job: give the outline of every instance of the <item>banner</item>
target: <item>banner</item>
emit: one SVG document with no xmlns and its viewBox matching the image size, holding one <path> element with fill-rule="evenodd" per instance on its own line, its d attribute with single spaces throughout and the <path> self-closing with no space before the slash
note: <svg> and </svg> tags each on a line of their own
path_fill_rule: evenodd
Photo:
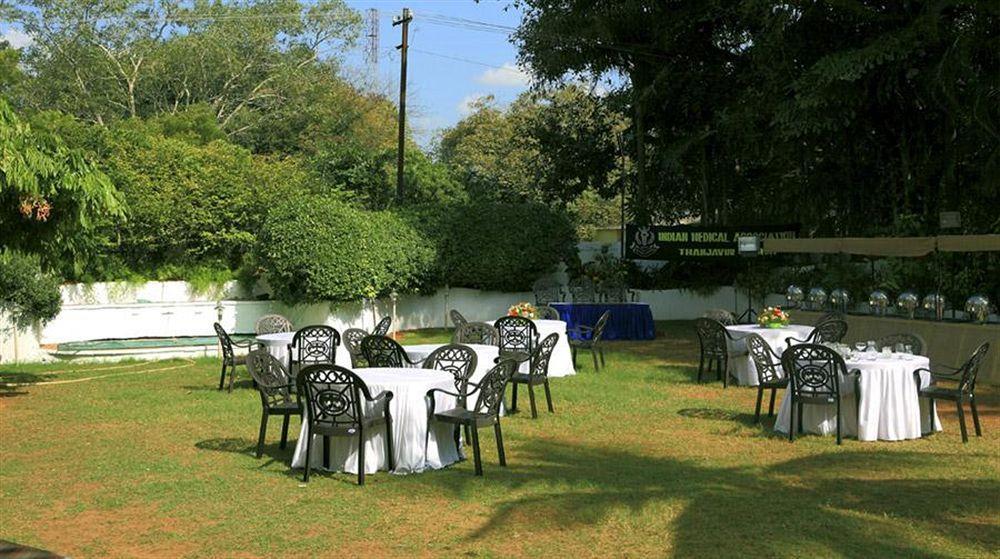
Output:
<svg viewBox="0 0 1000 559">
<path fill-rule="evenodd" d="M 625 231 L 625 257 L 631 259 L 660 260 L 685 260 L 734 259 L 740 257 L 737 248 L 737 238 L 742 237 L 756 237 L 761 240 L 774 239 L 796 238 L 800 229 L 799 224 L 724 226 L 640 226 L 627 223 Z M 760 256 L 768 256 L 767 251 L 760 251 Z"/>
</svg>

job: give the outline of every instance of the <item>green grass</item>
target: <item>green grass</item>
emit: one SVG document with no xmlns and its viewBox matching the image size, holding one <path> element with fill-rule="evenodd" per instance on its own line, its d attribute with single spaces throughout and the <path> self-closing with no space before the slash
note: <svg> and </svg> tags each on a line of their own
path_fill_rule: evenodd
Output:
<svg viewBox="0 0 1000 559">
<path fill-rule="evenodd" d="M 953 411 L 941 410 L 945 431 L 919 441 L 862 443 L 849 438 L 838 448 L 832 437 L 805 436 L 793 443 L 752 422 L 754 390 L 693 382 L 696 348 L 686 323 L 664 323 L 655 342 L 611 344 L 607 369 L 596 375 L 583 358 L 578 376 L 552 380 L 556 412 L 532 421 L 526 413 L 503 419 L 509 467 L 499 468 L 491 435 L 484 430 L 484 478 L 473 477 L 471 461 L 419 475 L 397 476 L 379 471 L 358 488 L 353 475 L 315 473 L 307 486 L 288 466 L 293 448 L 278 450 L 279 428 L 273 424 L 264 458 L 253 457 L 260 402 L 246 381 L 232 395 L 214 390 L 219 368 L 214 360 L 0 367 L 2 381 L 30 383 L 0 393 L 0 537 L 78 557 L 457 556 L 480 557 L 531 556 L 712 556 L 976 557 L 994 555 L 1000 546 L 1000 427 L 995 389 L 983 395 L 984 437 L 961 444 Z M 410 332 L 404 343 L 444 341 L 447 331 Z M 90 381 L 42 386 L 32 382 L 94 378 Z"/>
</svg>

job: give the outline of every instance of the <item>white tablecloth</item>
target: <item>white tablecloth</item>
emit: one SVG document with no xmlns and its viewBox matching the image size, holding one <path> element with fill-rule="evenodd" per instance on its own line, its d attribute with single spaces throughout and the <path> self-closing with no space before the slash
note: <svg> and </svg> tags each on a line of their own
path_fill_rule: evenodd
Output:
<svg viewBox="0 0 1000 559">
<path fill-rule="evenodd" d="M 746 346 L 742 339 L 753 333 L 758 334 L 767 341 L 779 356 L 787 348 L 786 339 L 790 337 L 804 339 L 813 331 L 814 327 L 803 325 L 792 325 L 782 328 L 764 328 L 754 324 L 740 324 L 742 325 L 725 326 L 737 343 L 729 342 L 731 351 L 742 354 L 729 360 L 729 369 L 740 385 L 757 386 L 758 382 L 756 367 L 750 355 L 746 353 Z"/>
<path fill-rule="evenodd" d="M 453 438 L 453 425 L 430 421 L 431 429 L 428 435 L 428 410 L 426 396 L 427 391 L 436 388 L 454 391 L 453 376 L 447 372 L 409 368 L 358 368 L 354 372 L 365 381 L 373 398 L 387 389 L 394 394 L 390 407 L 396 470 L 397 474 L 416 473 L 429 468 L 438 469 L 457 461 L 459 457 Z M 345 437 L 330 438 L 330 470 L 354 473 L 358 472 L 357 437 Z M 384 427 L 379 426 L 365 433 L 365 473 L 388 469 L 384 432 Z M 304 468 L 306 441 L 306 426 L 304 422 L 292 460 L 292 468 Z M 312 468 L 323 469 L 323 439 L 317 435 L 313 442 L 310 464 Z M 439 411 L 456 407 L 455 398 L 438 393 L 434 408 Z"/>
<path fill-rule="evenodd" d="M 568 342 L 566 322 L 561 320 L 533 320 L 539 335 L 538 341 L 539 343 L 550 334 L 555 333 L 559 334 L 559 339 L 554 349 L 549 365 L 549 377 L 559 377 L 575 375 L 575 369 L 573 365 L 571 349 Z M 521 365 L 521 372 L 528 372 L 528 366 L 526 362 Z"/>
<path fill-rule="evenodd" d="M 879 356 L 874 362 L 863 357 L 857 360 L 852 359 L 846 362 L 848 370 L 860 369 L 861 402 L 856 414 L 853 381 L 841 383 L 841 407 L 844 423 L 842 431 L 844 435 L 856 435 L 861 441 L 887 440 L 892 441 L 920 438 L 921 434 L 931 431 L 926 399 L 917 398 L 918 391 L 914 376 L 915 369 L 929 367 L 928 358 L 921 356 L 908 356 L 908 360 L 901 359 L 899 353 L 888 357 Z M 803 406 L 803 429 L 807 432 L 827 435 L 836 433 L 836 404 L 823 405 L 807 404 Z M 786 391 L 775 422 L 775 431 L 787 433 L 790 419 L 790 400 Z M 931 377 L 925 371 L 921 376 L 921 387 L 926 386 Z M 933 430 L 940 431 L 941 427 L 935 411 Z"/>
<path fill-rule="evenodd" d="M 268 352 L 286 366 L 288 365 L 288 345 L 292 342 L 295 332 L 284 332 L 282 333 L 265 334 L 256 336 L 256 340 L 265 346 Z M 341 343 L 336 350 L 335 356 L 336 364 L 347 368 L 351 368 L 351 359 L 350 354 L 345 345 Z"/>
<path fill-rule="evenodd" d="M 470 379 L 473 382 L 478 383 L 495 365 L 495 361 L 498 356 L 498 347 L 493 345 L 479 344 L 463 344 L 473 349 L 477 357 L 477 363 L 476 368 Z M 422 360 L 427 358 L 435 349 L 447 344 L 415 344 L 403 346 L 409 357 L 414 360 Z"/>
</svg>

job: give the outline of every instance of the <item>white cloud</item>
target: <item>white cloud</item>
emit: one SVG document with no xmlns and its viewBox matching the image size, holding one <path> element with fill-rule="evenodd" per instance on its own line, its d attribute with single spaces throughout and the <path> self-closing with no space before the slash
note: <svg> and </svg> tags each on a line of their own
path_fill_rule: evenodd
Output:
<svg viewBox="0 0 1000 559">
<path fill-rule="evenodd" d="M 11 28 L 4 31 L 0 37 L 0 41 L 7 41 L 12 48 L 19 49 L 31 45 L 33 41 L 29 35 L 20 30 Z"/>
<path fill-rule="evenodd" d="M 474 111 L 473 106 L 476 102 L 488 96 L 486 93 L 473 93 L 463 97 L 456 107 L 459 114 L 463 117 L 470 115 Z"/>
<path fill-rule="evenodd" d="M 525 87 L 531 84 L 531 80 L 530 75 L 522 69 L 509 62 L 498 68 L 492 68 L 487 70 L 476 79 L 481 84 L 503 87 Z"/>
</svg>

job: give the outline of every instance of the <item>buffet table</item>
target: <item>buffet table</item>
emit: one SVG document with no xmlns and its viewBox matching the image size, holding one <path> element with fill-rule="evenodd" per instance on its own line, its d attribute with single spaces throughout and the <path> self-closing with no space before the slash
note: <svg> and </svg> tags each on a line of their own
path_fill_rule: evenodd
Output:
<svg viewBox="0 0 1000 559">
<path fill-rule="evenodd" d="M 651 309 L 649 303 L 599 303 L 581 302 L 577 303 L 556 302 L 548 304 L 558 311 L 562 320 L 566 322 L 570 332 L 570 339 L 581 339 L 574 330 L 579 326 L 593 327 L 604 312 L 611 311 L 603 336 L 603 340 L 651 340 L 655 338 L 655 330 Z"/>
</svg>

